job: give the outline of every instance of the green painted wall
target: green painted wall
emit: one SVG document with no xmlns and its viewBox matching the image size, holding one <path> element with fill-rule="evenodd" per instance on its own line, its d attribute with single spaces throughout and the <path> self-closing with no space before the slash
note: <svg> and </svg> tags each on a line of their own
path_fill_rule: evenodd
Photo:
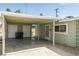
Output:
<svg viewBox="0 0 79 59">
<path fill-rule="evenodd" d="M 77 20 L 76 21 L 76 48 L 79 48 L 79 19 Z"/>
<path fill-rule="evenodd" d="M 55 42 L 58 43 L 63 44 L 68 46 L 75 47 L 76 45 L 75 41 L 76 43 L 76 26 L 75 21 L 69 21 L 67 22 L 59 22 L 61 23 L 56 22 L 56 24 L 66 24 L 64 23 L 68 24 L 68 34 L 55 33 Z"/>
</svg>

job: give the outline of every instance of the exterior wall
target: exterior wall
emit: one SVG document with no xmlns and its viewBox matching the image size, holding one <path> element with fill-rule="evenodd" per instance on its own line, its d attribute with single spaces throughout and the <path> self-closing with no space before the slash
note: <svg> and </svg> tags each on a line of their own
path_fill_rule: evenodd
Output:
<svg viewBox="0 0 79 59">
<path fill-rule="evenodd" d="M 77 20 L 76 21 L 76 47 L 79 48 L 79 19 Z"/>
<path fill-rule="evenodd" d="M 17 24 L 8 24 L 8 31 L 7 35 L 8 33 L 8 38 L 15 38 L 15 32 L 19 32 L 23 31 L 24 35 L 24 37 L 31 37 L 30 29 L 30 25 Z M 20 27 L 20 25 L 21 25 L 21 26 Z"/>
<path fill-rule="evenodd" d="M 26 25 L 23 25 L 22 29 L 23 27 L 24 37 L 31 37 L 30 29 L 31 31 L 30 26 Z"/>
<path fill-rule="evenodd" d="M 39 33 L 41 33 L 41 29 L 40 25 L 37 24 L 37 28 L 35 30 L 35 35 L 39 37 L 39 39 L 41 34 Z"/>
<path fill-rule="evenodd" d="M 43 39 L 44 39 L 44 25 L 42 23 L 40 26 L 40 38 Z"/>
<path fill-rule="evenodd" d="M 55 42 L 58 43 L 62 44 L 73 47 L 76 47 L 76 26 L 75 21 L 69 21 L 67 22 L 56 22 L 56 24 L 68 24 L 68 33 L 66 34 L 59 33 L 55 33 Z"/>
</svg>

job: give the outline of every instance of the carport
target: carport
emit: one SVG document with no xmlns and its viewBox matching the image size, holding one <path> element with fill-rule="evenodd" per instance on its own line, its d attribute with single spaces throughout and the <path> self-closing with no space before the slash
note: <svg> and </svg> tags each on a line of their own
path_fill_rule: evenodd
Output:
<svg viewBox="0 0 79 59">
<path fill-rule="evenodd" d="M 1 14 L 2 20 L 2 25 L 3 23 L 2 27 L 3 29 L 2 42 L 2 54 L 5 54 L 6 50 L 6 48 L 5 48 L 7 43 L 11 42 L 9 43 L 13 42 L 13 41 L 5 42 L 9 39 L 11 39 L 12 40 L 16 38 L 14 36 L 16 35 L 14 35 L 16 31 L 17 30 L 13 30 L 17 27 L 16 26 L 12 26 L 10 25 L 15 25 L 19 24 L 20 28 L 19 27 L 18 31 L 23 31 L 23 30 L 21 30 L 23 27 L 23 25 L 28 25 L 28 27 L 27 27 L 28 30 L 27 31 L 28 33 L 26 34 L 28 35 L 24 37 L 28 37 L 32 39 L 32 33 L 31 28 L 32 30 L 32 25 L 35 24 L 37 25 L 37 30 L 39 30 L 35 32 L 38 33 L 39 33 L 38 36 L 39 40 L 42 39 L 47 39 L 47 40 L 52 42 L 52 46 L 56 45 L 55 44 L 55 33 L 54 29 L 55 23 L 55 19 L 51 17 L 38 16 L 24 15 L 26 14 L 13 13 L 9 12 L 5 12 Z M 21 41 L 18 41 L 18 43 L 21 43 Z M 45 36 L 49 36 L 50 37 L 45 37 Z M 26 28 L 24 28 L 24 30 L 25 32 L 25 30 Z M 28 31 L 29 30 L 30 28 L 30 32 Z M 27 38 L 22 38 L 25 39 Z M 40 31 L 39 29 L 40 27 Z M 27 41 L 26 43 L 28 43 Z M 29 27 L 29 29 L 28 29 L 28 28 Z M 13 31 L 15 32 L 12 32 Z M 51 34 L 48 34 L 49 33 Z"/>
</svg>

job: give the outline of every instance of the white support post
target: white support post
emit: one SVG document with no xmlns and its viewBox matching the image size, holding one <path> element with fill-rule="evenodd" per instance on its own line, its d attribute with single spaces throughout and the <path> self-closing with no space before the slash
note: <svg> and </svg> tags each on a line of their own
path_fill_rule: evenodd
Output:
<svg viewBox="0 0 79 59">
<path fill-rule="evenodd" d="M 55 21 L 53 21 L 53 46 L 55 46 Z"/>
<path fill-rule="evenodd" d="M 5 34 L 6 36 L 5 31 L 6 31 L 5 24 L 6 22 L 3 15 L 1 13 L 2 19 L 2 31 L 3 29 L 2 34 L 2 55 L 5 55 Z"/>
</svg>

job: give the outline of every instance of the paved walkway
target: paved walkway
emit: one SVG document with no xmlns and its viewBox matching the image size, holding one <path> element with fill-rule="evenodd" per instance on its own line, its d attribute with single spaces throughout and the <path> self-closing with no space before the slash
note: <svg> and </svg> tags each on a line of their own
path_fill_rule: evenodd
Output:
<svg viewBox="0 0 79 59">
<path fill-rule="evenodd" d="M 45 41 L 31 41 L 25 40 L 21 41 L 13 40 L 15 41 L 7 40 L 9 43 L 6 42 L 6 56 L 73 56 L 78 55 L 79 50 L 74 50 L 74 48 L 66 47 L 62 45 L 58 45 L 58 44 L 54 47 L 53 47 L 51 42 Z M 75 52 L 70 52 L 72 51 L 71 50 L 76 52 L 74 53 Z M 11 42 L 10 43 L 10 41 L 11 41 Z M 14 43 L 15 43 L 15 44 L 14 45 Z M 76 53 L 76 54 L 75 55 L 75 53 Z"/>
</svg>

